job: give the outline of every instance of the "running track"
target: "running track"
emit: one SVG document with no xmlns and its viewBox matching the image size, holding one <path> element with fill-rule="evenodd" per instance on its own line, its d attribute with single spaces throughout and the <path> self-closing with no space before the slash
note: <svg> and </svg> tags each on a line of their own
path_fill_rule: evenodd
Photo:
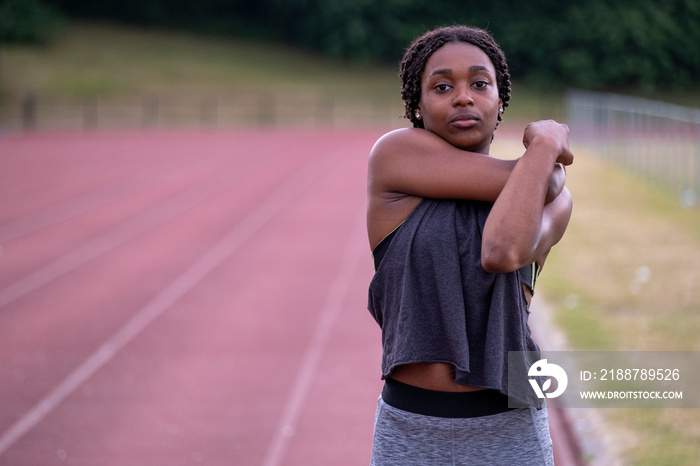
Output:
<svg viewBox="0 0 700 466">
<path fill-rule="evenodd" d="M 225 132 L 157 132 L 6 135 L 0 138 L 0 465 L 368 465 L 376 399 L 379 393 L 380 333 L 366 309 L 366 291 L 372 272 L 364 224 L 366 156 L 381 130 L 343 132 L 250 130 Z M 552 432 L 561 466 L 566 464 L 567 443 Z"/>
</svg>

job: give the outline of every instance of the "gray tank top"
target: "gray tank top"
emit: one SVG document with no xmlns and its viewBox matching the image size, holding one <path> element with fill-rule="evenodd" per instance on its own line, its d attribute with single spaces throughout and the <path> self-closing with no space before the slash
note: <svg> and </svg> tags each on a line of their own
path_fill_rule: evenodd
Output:
<svg viewBox="0 0 700 466">
<path fill-rule="evenodd" d="M 508 351 L 528 352 L 518 364 L 520 374 L 539 358 L 539 348 L 532 338 L 528 324 L 527 304 L 522 287 L 521 271 L 502 274 L 487 273 L 480 264 L 483 227 L 493 203 L 471 201 L 423 199 L 400 227 L 395 231 L 369 286 L 368 309 L 382 330 L 382 378 L 386 378 L 397 365 L 420 362 L 438 362 L 454 364 L 456 371 L 456 382 L 463 385 L 494 389 L 508 395 Z M 516 397 L 529 404 L 540 405 L 528 394 Z"/>
</svg>

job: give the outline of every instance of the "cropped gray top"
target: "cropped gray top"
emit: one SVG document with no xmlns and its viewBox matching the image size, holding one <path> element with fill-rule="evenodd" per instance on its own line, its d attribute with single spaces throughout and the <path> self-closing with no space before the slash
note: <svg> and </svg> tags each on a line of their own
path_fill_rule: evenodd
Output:
<svg viewBox="0 0 700 466">
<path fill-rule="evenodd" d="M 528 280 L 518 271 L 502 274 L 487 273 L 480 264 L 483 227 L 493 203 L 472 201 L 423 199 L 400 227 L 394 231 L 369 287 L 368 309 L 382 330 L 382 378 L 386 378 L 397 365 L 420 362 L 440 362 L 453 364 L 456 371 L 456 382 L 463 385 L 494 389 L 508 395 L 508 351 L 526 352 L 517 363 L 519 374 L 538 359 L 539 348 L 532 338 L 527 322 L 528 314 L 522 283 Z M 533 405 L 531 397 L 521 400 Z"/>
</svg>

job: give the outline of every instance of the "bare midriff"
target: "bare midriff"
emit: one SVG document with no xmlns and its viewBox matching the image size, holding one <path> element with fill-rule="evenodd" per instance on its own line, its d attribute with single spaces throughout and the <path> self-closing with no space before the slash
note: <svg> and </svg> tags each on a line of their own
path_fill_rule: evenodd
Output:
<svg viewBox="0 0 700 466">
<path fill-rule="evenodd" d="M 395 367 L 389 376 L 393 379 L 406 384 L 425 389 L 448 392 L 468 392 L 482 390 L 484 388 L 462 385 L 457 383 L 455 379 L 455 369 L 454 365 L 447 363 L 427 363 L 421 362 L 402 365 Z M 529 307 L 531 296 L 530 288 L 524 287 L 525 295 Z"/>
<path fill-rule="evenodd" d="M 390 375 L 391 378 L 400 382 L 417 387 L 431 390 L 449 392 L 465 392 L 481 390 L 481 388 L 461 385 L 455 381 L 455 369 L 452 364 L 442 363 L 414 363 L 398 366 L 393 369 Z"/>
</svg>

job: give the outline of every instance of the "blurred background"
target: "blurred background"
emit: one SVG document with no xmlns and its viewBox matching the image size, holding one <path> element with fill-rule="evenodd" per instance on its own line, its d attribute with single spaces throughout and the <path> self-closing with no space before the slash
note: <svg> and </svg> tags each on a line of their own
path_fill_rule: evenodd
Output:
<svg viewBox="0 0 700 466">
<path fill-rule="evenodd" d="M 512 99 L 494 151 L 517 156 L 521 150 L 518 137 L 527 122 L 548 117 L 569 123 L 578 160 L 568 176 L 576 207 L 567 235 L 551 255 L 543 275 L 541 296 L 567 349 L 700 351 L 700 221 L 696 192 L 700 176 L 700 0 L 583 0 L 576 2 L 494 0 L 479 3 L 450 0 L 272 0 L 244 1 L 198 0 L 0 0 L 0 132 L 87 131 L 134 128 L 391 128 L 405 126 L 396 65 L 409 41 L 431 27 L 460 23 L 489 29 L 506 54 L 513 79 Z M 700 453 L 700 417 L 696 409 L 608 410 L 602 413 L 612 433 L 609 448 L 615 449 L 624 464 L 697 464 Z M 588 461 L 595 462 L 595 452 L 586 452 Z"/>
<path fill-rule="evenodd" d="M 697 0 L 604 1 L 589 0 L 568 4 L 540 0 L 525 2 L 495 0 L 476 6 L 453 0 L 402 0 L 337 2 L 328 0 L 191 1 L 139 0 L 112 1 L 48 0 L 3 0 L 0 7 L 0 71 L 1 123 L 4 128 L 137 126 L 142 125 L 322 124 L 369 123 L 395 117 L 401 111 L 395 70 L 408 42 L 428 28 L 460 22 L 489 29 L 506 52 L 514 83 L 511 119 L 562 117 L 562 92 L 568 88 L 611 91 L 698 107 L 697 77 L 700 73 L 700 37 Z"/>
</svg>

